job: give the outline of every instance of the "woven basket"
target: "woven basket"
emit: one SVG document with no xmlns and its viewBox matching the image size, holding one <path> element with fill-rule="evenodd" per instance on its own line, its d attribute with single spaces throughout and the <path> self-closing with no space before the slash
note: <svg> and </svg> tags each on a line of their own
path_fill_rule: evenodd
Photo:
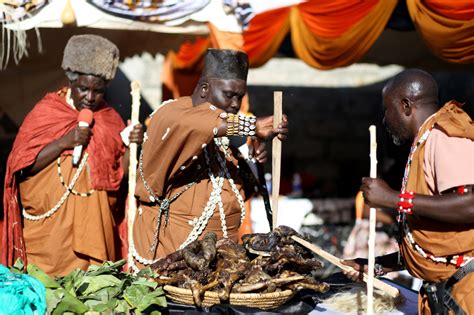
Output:
<svg viewBox="0 0 474 315">
<path fill-rule="evenodd" d="M 274 309 L 279 307 L 288 301 L 293 296 L 295 292 L 291 290 L 285 290 L 285 291 L 266 293 L 231 293 L 230 295 L 229 304 L 246 306 L 266 310 Z M 163 288 L 168 298 L 177 303 L 194 305 L 192 293 L 191 289 L 185 289 L 167 285 Z M 202 303 L 202 307 L 209 307 L 216 304 L 221 304 L 217 292 L 206 291 Z"/>
</svg>

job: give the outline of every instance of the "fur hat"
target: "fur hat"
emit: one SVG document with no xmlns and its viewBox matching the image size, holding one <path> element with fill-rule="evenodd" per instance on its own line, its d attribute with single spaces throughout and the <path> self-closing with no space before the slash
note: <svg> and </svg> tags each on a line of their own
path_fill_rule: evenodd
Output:
<svg viewBox="0 0 474 315">
<path fill-rule="evenodd" d="M 63 70 L 99 76 L 107 80 L 113 79 L 119 62 L 119 51 L 115 44 L 104 38 L 96 35 L 87 34 L 85 35 L 77 35 L 70 38 L 65 48 L 63 56 L 62 66 Z"/>
<path fill-rule="evenodd" d="M 237 50 L 223 49 L 208 49 L 205 56 L 205 64 L 202 76 L 211 79 L 211 78 L 218 79 L 234 79 L 247 80 L 248 68 L 249 68 L 248 57 L 246 53 Z"/>
</svg>

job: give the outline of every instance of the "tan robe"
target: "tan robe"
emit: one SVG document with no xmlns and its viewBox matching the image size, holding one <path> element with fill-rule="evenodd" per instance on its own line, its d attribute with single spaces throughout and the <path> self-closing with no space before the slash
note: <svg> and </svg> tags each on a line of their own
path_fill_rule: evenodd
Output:
<svg viewBox="0 0 474 315">
<path fill-rule="evenodd" d="M 178 249 L 187 238 L 193 227 L 189 222 L 195 218 L 200 217 L 213 189 L 208 174 L 203 152 L 204 147 L 208 149 L 214 174 L 217 174 L 218 166 L 215 160 L 216 147 L 213 142 L 214 136 L 213 130 L 220 122 L 219 114 L 223 111 L 207 103 L 194 107 L 190 97 L 185 97 L 163 106 L 154 114 L 147 132 L 148 138 L 143 147 L 143 171 L 145 179 L 156 196 L 169 198 L 182 191 L 184 186 L 190 182 L 196 183 L 170 204 L 169 221 L 166 226 L 163 216 L 159 233 L 159 242 L 156 250 L 149 250 L 153 242 L 157 224 L 159 207 L 150 203 L 149 195 L 138 173 L 136 195 L 141 203 L 135 219 L 133 240 L 137 251 L 140 256 L 147 259 L 153 259 L 164 256 Z M 221 195 L 225 212 L 228 237 L 237 242 L 241 213 L 241 209 L 234 193 L 231 189 L 229 182 L 225 179 Z M 234 152 L 227 160 L 227 167 L 236 185 L 244 199 L 243 179 L 237 175 L 238 171 L 238 153 Z M 221 228 L 221 222 L 217 206 L 201 237 L 208 231 L 214 231 L 220 239 L 223 234 Z"/>
<path fill-rule="evenodd" d="M 407 215 L 407 222 L 416 242 L 426 251 L 436 256 L 445 256 L 463 254 L 470 257 L 474 257 L 474 224 L 452 224 L 421 217 L 416 215 L 416 198 L 415 200 L 414 215 Z M 408 241 L 406 237 L 403 237 L 400 249 L 409 272 L 414 276 L 429 282 L 438 282 L 447 280 L 458 268 L 451 264 L 436 263 L 421 256 Z M 437 114 L 426 121 L 419 132 L 419 137 L 435 123 L 435 127 L 445 132 L 448 136 L 474 139 L 474 128 L 468 115 L 452 102 L 443 107 Z M 425 178 L 424 160 L 426 141 L 418 147 L 413 157 L 406 190 L 419 194 L 432 195 Z M 455 299 L 467 314 L 474 314 L 474 275 L 472 273 L 455 285 L 452 292 Z M 420 295 L 419 314 L 431 314 L 428 305 L 426 296 Z M 456 211 L 456 209 L 447 209 L 447 211 Z"/>
<path fill-rule="evenodd" d="M 24 226 L 23 230 L 26 247 L 28 262 L 36 265 L 50 275 L 61 276 L 65 275 L 77 268 L 86 269 L 91 264 L 96 264 L 115 259 L 114 226 L 115 225 L 111 209 L 115 204 L 115 198 L 109 197 L 107 191 L 96 191 L 87 197 L 78 196 L 70 194 L 63 205 L 50 217 L 39 221 L 23 220 Z M 61 183 L 58 173 L 57 159 L 37 174 L 24 180 L 19 186 L 21 199 L 23 208 L 31 215 L 41 215 L 55 206 L 59 201 L 66 189 Z M 72 168 L 71 156 L 61 156 L 61 170 L 65 183 L 69 184 L 77 168 Z M 74 188 L 77 192 L 86 193 L 91 189 L 88 167 L 85 166 Z"/>
</svg>

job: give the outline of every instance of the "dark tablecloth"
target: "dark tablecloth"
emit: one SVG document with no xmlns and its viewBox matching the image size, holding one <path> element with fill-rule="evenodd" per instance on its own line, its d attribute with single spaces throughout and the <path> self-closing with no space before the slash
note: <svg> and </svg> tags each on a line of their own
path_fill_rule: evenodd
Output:
<svg viewBox="0 0 474 315">
<path fill-rule="evenodd" d="M 163 314 L 168 314 L 172 315 L 179 314 L 185 315 L 206 314 L 227 314 L 231 315 L 248 314 L 265 315 L 288 314 L 323 314 L 331 311 L 324 308 L 317 307 L 318 303 L 332 295 L 343 290 L 343 287 L 351 282 L 341 273 L 336 273 L 322 280 L 330 285 L 330 290 L 325 293 L 315 293 L 314 291 L 306 290 L 299 291 L 291 300 L 281 307 L 277 309 L 269 311 L 264 311 L 259 309 L 241 306 L 230 305 L 222 304 L 213 306 L 209 308 L 198 309 L 194 306 L 188 305 L 178 304 L 168 300 L 168 308 L 160 310 Z M 407 310 L 401 312 L 405 314 L 416 314 L 417 292 L 398 286 L 404 298 L 404 303 L 403 308 Z M 414 309 L 415 313 L 412 313 Z"/>
</svg>

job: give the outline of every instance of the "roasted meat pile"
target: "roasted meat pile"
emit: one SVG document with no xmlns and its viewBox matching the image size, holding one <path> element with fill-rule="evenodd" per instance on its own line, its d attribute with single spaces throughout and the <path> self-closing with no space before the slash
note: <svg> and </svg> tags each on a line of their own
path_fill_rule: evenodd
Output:
<svg viewBox="0 0 474 315">
<path fill-rule="evenodd" d="M 205 292 L 209 290 L 218 292 L 219 297 L 222 302 L 228 301 L 231 292 L 243 293 L 252 292 L 273 292 L 286 289 L 299 290 L 305 288 L 320 292 L 328 291 L 329 285 L 319 282 L 311 276 L 311 271 L 322 267 L 322 263 L 315 259 L 312 253 L 291 239 L 291 235 L 298 235 L 296 231 L 286 226 L 280 226 L 269 233 L 248 234 L 242 237 L 243 244 L 237 244 L 228 239 L 222 239 L 218 241 L 216 235 L 211 232 L 206 234 L 203 239 L 192 242 L 188 246 L 169 255 L 156 262 L 152 267 L 160 276 L 154 280 L 161 285 L 171 285 L 191 289 L 195 304 L 200 307 Z"/>
</svg>

